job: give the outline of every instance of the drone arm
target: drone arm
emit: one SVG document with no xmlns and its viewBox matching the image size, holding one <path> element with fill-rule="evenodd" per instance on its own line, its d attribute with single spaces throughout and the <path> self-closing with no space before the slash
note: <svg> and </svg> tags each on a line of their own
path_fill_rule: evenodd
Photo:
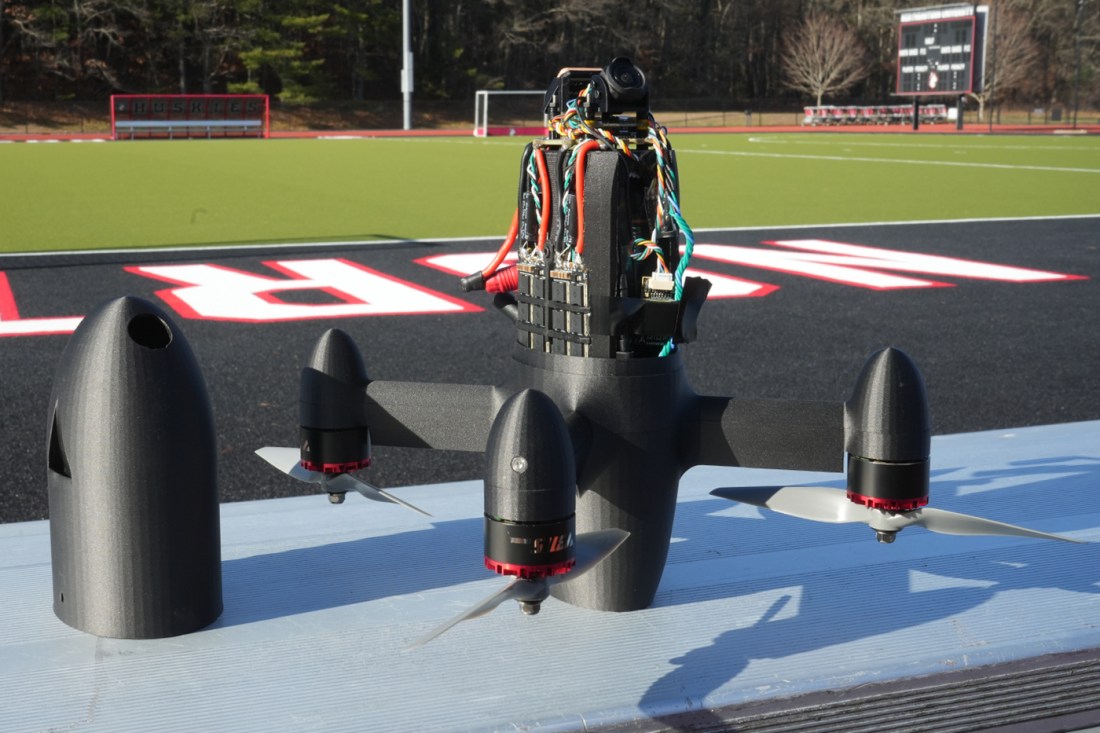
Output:
<svg viewBox="0 0 1100 733">
<path fill-rule="evenodd" d="M 714 396 L 699 396 L 686 419 L 681 435 L 686 467 L 697 465 L 715 465 L 825 471 L 842 471 L 845 446 L 844 407 L 842 403 L 790 400 L 745 400 Z"/>
<path fill-rule="evenodd" d="M 365 387 L 365 407 L 372 442 L 378 445 L 478 452 L 485 450 L 491 425 L 501 402 L 495 387 L 484 385 L 444 384 L 386 381 L 372 381 Z"/>
</svg>

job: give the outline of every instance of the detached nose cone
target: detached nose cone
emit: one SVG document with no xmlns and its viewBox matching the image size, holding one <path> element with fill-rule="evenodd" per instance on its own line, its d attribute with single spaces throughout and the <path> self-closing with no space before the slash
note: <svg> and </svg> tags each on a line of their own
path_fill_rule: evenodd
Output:
<svg viewBox="0 0 1100 733">
<path fill-rule="evenodd" d="M 907 511 L 928 504 L 931 421 L 924 381 L 916 364 L 901 350 L 891 347 L 875 353 L 868 360 L 859 376 L 851 398 L 845 405 L 846 447 L 848 454 L 848 497 L 857 503 L 890 511 Z"/>
<path fill-rule="evenodd" d="M 161 638 L 195 631 L 213 622 L 222 612 L 219 518 L 214 424 L 206 386 L 195 357 L 183 335 L 162 310 L 140 298 L 124 297 L 100 305 L 80 323 L 62 355 L 55 377 L 48 418 L 48 481 L 55 612 L 63 622 L 94 635 L 119 638 Z"/>
</svg>

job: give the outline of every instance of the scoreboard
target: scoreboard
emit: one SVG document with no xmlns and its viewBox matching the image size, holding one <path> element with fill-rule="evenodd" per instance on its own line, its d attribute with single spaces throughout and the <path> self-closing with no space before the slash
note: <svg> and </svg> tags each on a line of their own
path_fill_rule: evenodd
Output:
<svg viewBox="0 0 1100 733">
<path fill-rule="evenodd" d="M 899 24 L 896 93 L 900 95 L 958 95 L 981 91 L 983 74 L 988 7 L 972 4 L 951 5 L 899 11 Z"/>
</svg>

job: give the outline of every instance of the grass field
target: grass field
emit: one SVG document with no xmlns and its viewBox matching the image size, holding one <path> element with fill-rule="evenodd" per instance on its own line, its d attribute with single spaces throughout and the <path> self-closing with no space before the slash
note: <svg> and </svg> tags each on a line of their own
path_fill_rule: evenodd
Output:
<svg viewBox="0 0 1100 733">
<path fill-rule="evenodd" d="M 9 252 L 211 244 L 503 235 L 512 214 L 523 140 L 512 138 L 389 138 L 337 140 L 150 141 L 100 144 L 0 144 L 0 251 Z M 695 228 L 1056 215 L 1100 214 L 1100 137 L 1004 136 L 883 134 L 761 134 L 684 134 L 672 138 L 678 152 L 683 212 Z"/>
</svg>

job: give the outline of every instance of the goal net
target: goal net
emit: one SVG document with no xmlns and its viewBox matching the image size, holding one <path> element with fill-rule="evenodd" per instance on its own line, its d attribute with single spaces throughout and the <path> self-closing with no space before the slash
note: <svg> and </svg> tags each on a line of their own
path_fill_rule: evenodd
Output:
<svg viewBox="0 0 1100 733">
<path fill-rule="evenodd" d="M 475 115 L 473 135 L 477 137 L 486 137 L 490 135 L 538 135 L 545 132 L 546 124 L 542 101 L 545 95 L 545 91 L 533 90 L 478 90 L 475 95 Z"/>
</svg>

